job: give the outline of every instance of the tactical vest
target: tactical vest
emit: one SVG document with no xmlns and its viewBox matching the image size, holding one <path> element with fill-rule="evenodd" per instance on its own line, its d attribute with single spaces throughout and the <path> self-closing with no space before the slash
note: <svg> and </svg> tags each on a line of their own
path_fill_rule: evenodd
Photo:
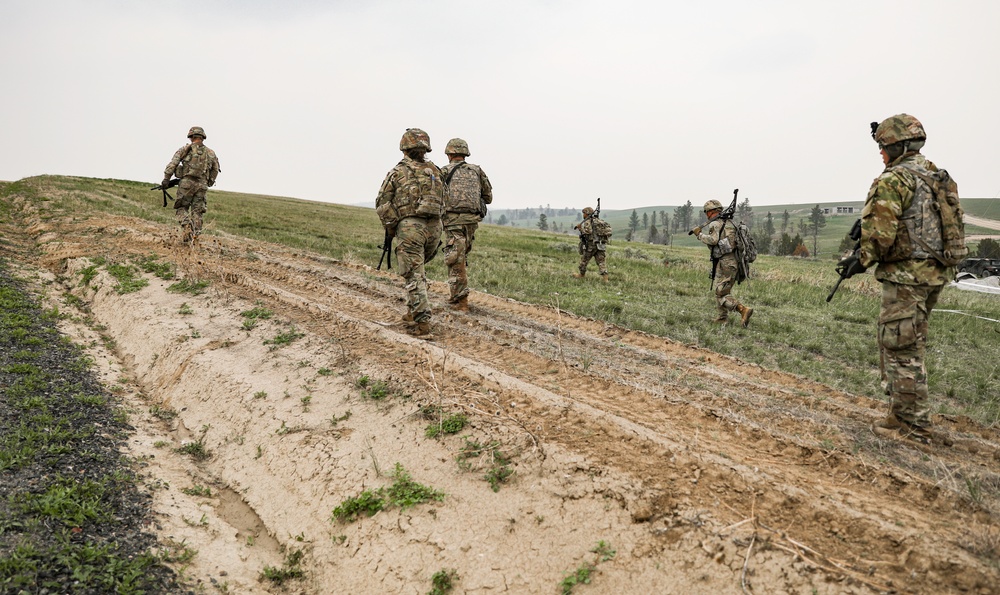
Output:
<svg viewBox="0 0 1000 595">
<path fill-rule="evenodd" d="M 903 211 L 895 240 L 886 257 L 886 263 L 911 259 L 936 259 L 944 266 L 954 266 L 968 254 L 964 233 L 963 210 L 958 200 L 957 186 L 944 169 L 936 172 L 907 163 L 898 165 L 888 169 L 894 172 L 903 169 L 913 175 L 915 182 L 913 197 L 910 206 Z"/>
<path fill-rule="evenodd" d="M 199 145 L 191 144 L 182 160 L 178 165 L 175 174 L 178 178 L 190 177 L 200 180 L 206 180 L 211 166 L 211 153 L 209 149 L 203 145 Z"/>
<path fill-rule="evenodd" d="M 479 214 L 482 208 L 481 201 L 482 188 L 478 169 L 474 165 L 463 162 L 455 166 L 447 165 L 443 171 L 446 178 L 450 175 L 448 186 L 447 213 L 472 213 Z"/>
<path fill-rule="evenodd" d="M 710 246 L 712 259 L 718 259 L 734 252 L 736 245 L 736 229 L 734 224 L 727 226 L 731 221 L 728 219 L 723 219 L 718 234 L 718 240 L 717 244 Z"/>
<path fill-rule="evenodd" d="M 377 205 L 376 209 L 384 224 L 393 224 L 406 217 L 439 218 L 443 215 L 445 200 L 445 191 L 440 170 L 431 162 L 418 162 L 404 159 L 394 168 L 395 176 L 395 191 L 390 201 Z"/>
</svg>

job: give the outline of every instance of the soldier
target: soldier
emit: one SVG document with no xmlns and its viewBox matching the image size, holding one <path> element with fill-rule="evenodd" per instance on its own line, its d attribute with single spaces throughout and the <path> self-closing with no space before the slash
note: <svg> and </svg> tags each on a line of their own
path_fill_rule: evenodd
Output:
<svg viewBox="0 0 1000 595">
<path fill-rule="evenodd" d="M 878 144 L 885 169 L 870 187 L 862 213 L 860 249 L 839 262 L 838 266 L 848 278 L 876 264 L 875 276 L 882 284 L 881 308 L 877 327 L 884 385 L 891 402 L 889 415 L 876 426 L 875 431 L 882 435 L 901 435 L 925 444 L 937 439 L 948 445 L 950 440 L 931 431 L 928 401 L 927 377 L 924 363 L 929 317 L 944 286 L 955 278 L 955 270 L 941 254 L 948 254 L 948 237 L 959 237 L 964 248 L 964 229 L 942 224 L 945 218 L 937 213 L 950 207 L 939 202 L 930 183 L 943 178 L 952 190 L 959 220 L 961 214 L 956 187 L 945 171 L 940 170 L 919 152 L 926 140 L 924 128 L 916 118 L 907 114 L 897 114 L 872 127 L 872 136 Z"/>
<path fill-rule="evenodd" d="M 580 232 L 579 252 L 581 257 L 579 264 L 579 272 L 572 276 L 582 279 L 586 273 L 588 263 L 592 258 L 596 261 L 603 282 L 608 282 L 608 272 L 606 264 L 606 244 L 610 242 L 612 231 L 610 224 L 599 218 L 592 207 L 585 207 L 582 212 L 584 220 L 573 228 Z"/>
<path fill-rule="evenodd" d="M 465 161 L 470 152 L 467 143 L 463 139 L 455 138 L 448 141 L 445 152 L 450 162 L 441 169 L 448 190 L 443 225 L 446 236 L 444 251 L 445 263 L 448 267 L 448 282 L 450 290 L 450 302 L 455 310 L 468 311 L 467 256 L 472 249 L 478 224 L 486 214 L 486 206 L 492 202 L 492 186 L 487 176 L 479 166 Z"/>
<path fill-rule="evenodd" d="M 396 251 L 398 273 L 404 278 L 407 295 L 407 313 L 402 317 L 412 335 L 430 338 L 431 307 L 428 298 L 424 265 L 432 259 L 438 250 L 442 228 L 441 218 L 445 202 L 445 191 L 442 173 L 435 164 L 425 159 L 425 155 L 431 151 L 429 136 L 422 129 L 410 128 L 403 133 L 399 147 L 405 156 L 385 177 L 376 200 L 376 210 L 387 233 L 398 240 Z"/>
<path fill-rule="evenodd" d="M 708 200 L 703 207 L 708 220 L 707 225 L 698 226 L 690 230 L 699 240 L 710 248 L 713 267 L 714 290 L 717 303 L 717 316 L 713 322 L 720 324 L 726 324 L 730 311 L 737 311 L 741 316 L 742 327 L 747 327 L 754 310 L 741 304 L 731 293 L 738 276 L 738 264 L 735 253 L 736 243 L 736 227 L 729 218 L 721 218 L 723 205 L 718 200 Z"/>
<path fill-rule="evenodd" d="M 219 161 L 215 152 L 202 143 L 207 138 L 203 127 L 194 126 L 189 129 L 187 137 L 191 142 L 176 151 L 164 171 L 162 187 L 166 189 L 173 175 L 180 179 L 176 200 L 174 204 L 175 215 L 183 231 L 183 239 L 184 243 L 196 241 L 202 230 L 203 216 L 207 209 L 207 189 L 215 184 L 217 176 L 221 171 Z"/>
</svg>

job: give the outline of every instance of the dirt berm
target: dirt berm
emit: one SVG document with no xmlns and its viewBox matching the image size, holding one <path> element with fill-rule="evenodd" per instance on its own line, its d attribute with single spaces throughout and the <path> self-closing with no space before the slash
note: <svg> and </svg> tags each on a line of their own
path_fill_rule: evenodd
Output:
<svg viewBox="0 0 1000 595">
<path fill-rule="evenodd" d="M 701 349 L 558 311 L 474 292 L 469 313 L 451 313 L 444 305 L 447 286 L 433 284 L 434 339 L 412 339 L 396 324 L 404 310 L 400 280 L 394 274 L 221 234 L 206 236 L 197 249 L 179 248 L 175 228 L 132 218 L 39 212 L 39 203 L 14 197 L 15 220 L 4 226 L 0 254 L 47 279 L 50 298 L 81 314 L 65 328 L 90 348 L 109 385 L 127 397 L 136 428 L 132 454 L 145 460 L 144 479 L 154 496 L 160 538 L 198 550 L 181 575 L 208 593 L 278 593 L 283 588 L 260 578 L 264 566 L 281 567 L 289 553 L 301 551 L 304 577 L 284 584 L 293 593 L 428 593 L 434 572 L 454 570 L 454 593 L 557 593 L 580 577 L 572 593 L 998 593 L 1000 433 L 963 419 L 937 419 L 956 444 L 925 447 L 878 437 L 869 429 L 885 408 L 875 401 Z M 332 519 L 332 511 L 349 498 L 390 485 L 397 463 L 421 484 L 444 492 L 442 501 L 382 511 L 349 524 Z M 179 278 L 211 282 L 201 295 L 166 291 L 175 282 L 147 274 L 148 287 L 120 295 L 104 266 L 89 270 L 97 258 L 124 264 L 152 256 L 175 265 Z M 468 417 L 463 431 L 435 439 L 425 437 L 432 406 Z M 202 444 L 210 457 L 199 462 L 173 449 L 193 441 Z M 257 306 L 275 315 L 254 325 L 243 313 Z M 211 497 L 184 494 L 196 485 L 211 488 Z M 459 462 L 473 443 L 490 447 Z M 492 471 L 497 491 L 483 477 Z M 373 393 L 384 381 L 387 395 Z"/>
</svg>

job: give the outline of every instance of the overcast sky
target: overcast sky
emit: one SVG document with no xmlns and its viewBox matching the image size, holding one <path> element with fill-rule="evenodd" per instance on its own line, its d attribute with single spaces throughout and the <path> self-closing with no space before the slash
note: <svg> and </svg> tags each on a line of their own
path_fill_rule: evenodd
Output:
<svg viewBox="0 0 1000 595">
<path fill-rule="evenodd" d="M 203 126 L 223 165 L 216 188 L 343 203 L 373 202 L 384 175 L 399 160 L 398 141 L 406 127 L 422 127 L 432 137 L 432 161 L 444 165 L 443 146 L 451 137 L 463 137 L 494 185 L 495 208 L 582 207 L 600 196 L 605 210 L 730 198 L 735 187 L 756 205 L 862 200 L 882 165 L 867 124 L 904 111 L 921 119 L 929 135 L 923 153 L 953 174 L 964 197 L 1000 197 L 1000 3 L 995 0 L 686 1 L 592 0 L 417 1 L 259 0 L 222 1 L 0 0 L 0 181 L 51 173 L 159 182 L 164 167 L 193 124 Z"/>
</svg>

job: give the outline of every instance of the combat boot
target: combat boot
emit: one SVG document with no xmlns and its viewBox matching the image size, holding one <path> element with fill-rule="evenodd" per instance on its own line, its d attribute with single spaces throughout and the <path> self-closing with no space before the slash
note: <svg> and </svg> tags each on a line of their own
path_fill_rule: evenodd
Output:
<svg viewBox="0 0 1000 595">
<path fill-rule="evenodd" d="M 603 283 L 607 283 L 608 281 L 608 273 L 603 273 L 602 272 L 601 277 Z"/>
<path fill-rule="evenodd" d="M 414 318 L 412 313 L 408 312 L 402 316 L 402 319 L 403 323 L 408 325 L 413 323 L 414 322 Z"/>
<path fill-rule="evenodd" d="M 719 315 L 716 319 L 713 319 L 712 323 L 720 325 L 724 325 L 728 323 L 728 316 L 723 315 Z"/>
<path fill-rule="evenodd" d="M 572 275 L 575 278 L 584 278 L 585 276 L 585 272 L 580 272 L 582 273 L 576 273 Z"/>
<path fill-rule="evenodd" d="M 415 337 L 424 338 L 431 338 L 431 326 L 429 321 L 424 321 L 415 324 L 414 326 L 409 329 L 409 333 Z"/>
<path fill-rule="evenodd" d="M 466 312 L 469 310 L 468 297 L 464 295 L 463 297 L 451 303 L 451 307 L 453 310 Z"/>
<path fill-rule="evenodd" d="M 741 316 L 741 323 L 744 328 L 748 327 L 749 321 L 754 311 L 753 308 L 748 307 L 741 304 L 737 306 L 737 310 Z"/>
</svg>

